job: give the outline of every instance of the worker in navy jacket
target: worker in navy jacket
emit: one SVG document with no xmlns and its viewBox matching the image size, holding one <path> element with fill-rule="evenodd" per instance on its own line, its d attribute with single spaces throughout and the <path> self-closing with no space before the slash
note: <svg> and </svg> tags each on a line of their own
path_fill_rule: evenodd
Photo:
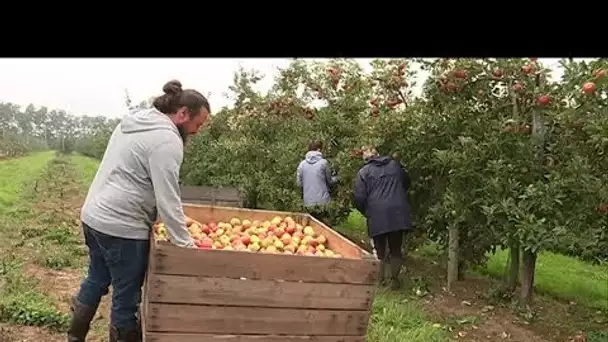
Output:
<svg viewBox="0 0 608 342">
<path fill-rule="evenodd" d="M 390 273 L 391 288 L 396 289 L 400 287 L 399 274 L 404 261 L 402 249 L 404 234 L 412 229 L 410 208 L 407 197 L 410 184 L 410 177 L 400 164 L 388 156 L 379 156 L 374 148 L 364 148 L 363 155 L 366 164 L 358 171 L 355 183 L 354 196 L 355 206 L 367 219 L 368 234 L 372 239 L 378 257 L 382 262 L 381 279 L 383 283 L 387 268 Z"/>
</svg>

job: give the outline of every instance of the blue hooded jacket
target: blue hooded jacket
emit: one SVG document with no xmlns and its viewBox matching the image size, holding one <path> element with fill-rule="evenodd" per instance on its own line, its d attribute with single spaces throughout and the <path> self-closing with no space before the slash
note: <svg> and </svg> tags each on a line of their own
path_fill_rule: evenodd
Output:
<svg viewBox="0 0 608 342">
<path fill-rule="evenodd" d="M 305 159 L 301 161 L 297 168 L 296 177 L 297 185 L 303 188 L 303 198 L 305 206 L 311 206 L 328 204 L 331 200 L 329 189 L 331 185 L 335 184 L 338 180 L 338 176 L 332 176 L 332 171 L 328 162 L 319 151 L 310 151 L 305 154 Z"/>
</svg>

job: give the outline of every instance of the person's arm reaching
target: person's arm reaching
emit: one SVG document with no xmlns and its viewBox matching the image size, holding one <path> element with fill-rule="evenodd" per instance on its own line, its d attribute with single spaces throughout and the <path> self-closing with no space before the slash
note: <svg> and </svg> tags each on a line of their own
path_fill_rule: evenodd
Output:
<svg viewBox="0 0 608 342">
<path fill-rule="evenodd" d="M 185 218 L 183 207 L 180 196 L 179 181 L 179 173 L 183 157 L 183 146 L 179 146 L 177 142 L 172 139 L 156 146 L 151 152 L 149 159 L 150 174 L 154 190 L 159 215 L 165 224 L 171 242 L 178 246 L 185 247 L 194 247 L 194 242 L 186 229 Z"/>
<path fill-rule="evenodd" d="M 324 166 L 324 170 L 326 181 L 329 186 L 336 184 L 338 182 L 339 178 L 336 174 L 335 177 L 332 173 L 332 169 L 330 165 L 329 166 L 329 162 L 325 161 Z"/>
<path fill-rule="evenodd" d="M 407 193 L 411 185 L 411 181 L 410 177 L 408 173 L 403 166 L 399 165 L 401 170 L 401 174 L 403 178 L 403 182 L 405 190 L 406 194 Z"/>
</svg>

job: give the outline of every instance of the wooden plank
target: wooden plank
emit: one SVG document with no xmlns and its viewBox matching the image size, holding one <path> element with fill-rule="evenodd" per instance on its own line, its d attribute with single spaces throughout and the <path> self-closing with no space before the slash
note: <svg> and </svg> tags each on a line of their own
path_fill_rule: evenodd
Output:
<svg viewBox="0 0 608 342">
<path fill-rule="evenodd" d="M 369 285 L 375 284 L 379 275 L 379 261 L 375 259 L 359 259 L 337 258 L 297 255 L 253 253 L 240 251 L 189 249 L 175 246 L 168 242 L 157 242 L 151 251 L 150 273 L 191 276 L 222 277 L 237 279 L 242 278 L 260 280 L 277 280 L 322 283 L 362 284 Z"/>
<path fill-rule="evenodd" d="M 365 336 L 299 336 L 277 335 L 219 335 L 197 334 L 167 333 L 148 333 L 143 342 L 188 342 L 365 342 Z"/>
<path fill-rule="evenodd" d="M 263 221 L 270 220 L 276 216 L 284 217 L 289 216 L 293 218 L 295 222 L 304 226 L 311 225 L 316 232 L 324 234 L 328 241 L 327 246 L 335 252 L 349 258 L 360 258 L 369 257 L 371 254 L 361 248 L 348 240 L 310 215 L 303 213 L 283 212 L 263 210 L 256 210 L 244 208 L 229 208 L 189 203 L 184 205 L 184 211 L 186 215 L 202 223 L 217 222 L 227 222 L 232 218 L 236 217 L 240 219 L 245 219 Z"/>
<path fill-rule="evenodd" d="M 187 201 L 186 205 L 191 204 L 206 205 L 210 205 L 226 207 L 235 207 L 239 208 L 243 206 L 242 201 L 238 200 L 231 201 L 225 200 L 202 199 L 191 199 L 185 200 L 184 198 L 183 202 Z"/>
<path fill-rule="evenodd" d="M 362 336 L 366 328 L 369 315 L 366 311 L 344 311 L 322 310 L 262 308 L 215 306 L 173 305 L 169 304 L 150 303 L 146 326 L 149 332 L 168 332 L 245 335 L 250 334 L 262 334 L 285 335 L 296 332 L 303 335 L 317 335 Z"/>
<path fill-rule="evenodd" d="M 239 190 L 229 187 L 223 188 L 219 188 L 204 186 L 181 186 L 181 197 L 184 202 L 207 203 L 214 205 L 222 205 L 242 207 L 243 205 L 243 197 Z"/>
<path fill-rule="evenodd" d="M 222 278 L 215 278 L 150 274 L 147 297 L 150 302 L 156 303 L 239 306 L 250 307 L 298 308 L 319 309 L 358 310 L 368 310 L 373 297 L 375 285 L 365 285 L 310 283 L 286 282 L 263 280 L 249 280 Z"/>
</svg>

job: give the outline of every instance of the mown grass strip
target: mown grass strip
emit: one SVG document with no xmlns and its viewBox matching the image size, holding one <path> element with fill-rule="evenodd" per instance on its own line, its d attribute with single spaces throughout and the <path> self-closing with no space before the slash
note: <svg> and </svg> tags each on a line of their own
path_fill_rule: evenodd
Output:
<svg viewBox="0 0 608 342">
<path fill-rule="evenodd" d="M 95 159 L 88 157 L 76 154 L 70 156 L 70 160 L 74 165 L 77 172 L 79 176 L 79 180 L 86 189 L 92 181 L 96 173 L 99 166 L 99 161 Z"/>
<path fill-rule="evenodd" d="M 595 265 L 571 257 L 548 252 L 541 252 L 537 261 L 535 280 L 535 287 L 541 292 L 553 297 L 576 302 L 592 308 L 608 311 L 608 264 Z M 503 277 L 506 273 L 505 267 L 509 255 L 508 250 L 501 250 L 490 257 L 486 268 L 481 272 L 497 278 Z"/>
<path fill-rule="evenodd" d="M 23 187 L 41 174 L 48 163 L 55 155 L 55 151 L 45 151 L 18 158 L 0 161 L 0 214 L 3 214 L 12 209 L 14 209 L 15 205 L 23 191 Z"/>
<path fill-rule="evenodd" d="M 0 256 L 0 321 L 5 323 L 44 327 L 58 331 L 65 331 L 69 317 L 58 309 L 53 299 L 39 290 L 39 280 L 25 276 L 23 266 L 27 260 L 41 251 L 48 251 L 50 246 L 70 245 L 79 241 L 71 234 L 67 234 L 62 225 L 39 227 L 36 223 L 40 218 L 31 207 L 47 195 L 44 180 L 52 177 L 55 187 L 65 186 L 64 178 L 70 176 L 56 170 L 60 166 L 65 165 L 55 151 L 48 151 L 12 160 L 0 162 L 0 195 L 3 200 L 0 207 L 3 213 L 0 223 L 0 246 L 2 252 Z M 49 265 L 57 266 L 58 262 L 49 258 Z M 73 256 L 66 256 L 63 261 L 74 259 Z"/>
</svg>

